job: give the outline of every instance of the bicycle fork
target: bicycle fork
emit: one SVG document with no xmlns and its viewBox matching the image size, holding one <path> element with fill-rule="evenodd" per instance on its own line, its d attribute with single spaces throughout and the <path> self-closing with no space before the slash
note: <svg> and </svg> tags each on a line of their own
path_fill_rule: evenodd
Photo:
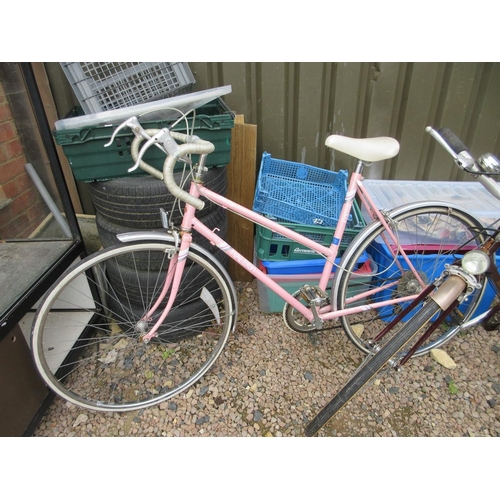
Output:
<svg viewBox="0 0 500 500">
<path fill-rule="evenodd" d="M 192 239 L 191 234 L 185 232 L 181 239 L 181 245 L 179 250 L 170 256 L 170 261 L 161 292 L 154 304 L 138 323 L 135 328 L 139 333 L 144 334 L 141 339 L 145 343 L 149 343 L 150 340 L 156 336 L 156 333 L 170 311 L 173 304 L 177 296 L 189 249 Z M 152 328 L 148 330 L 148 326 L 154 314 L 169 291 L 170 291 L 169 299 L 162 313 Z"/>
<path fill-rule="evenodd" d="M 448 280 L 444 282 L 436 292 L 430 299 L 437 303 L 441 310 L 441 312 L 436 320 L 433 321 L 426 331 L 405 355 L 399 363 L 401 365 L 405 364 L 413 355 L 420 346 L 426 341 L 445 319 L 455 308 L 459 302 L 459 298 L 467 287 L 468 283 L 463 278 L 453 274 Z"/>
<path fill-rule="evenodd" d="M 382 338 L 411 311 L 420 304 L 428 297 L 439 306 L 439 315 L 426 327 L 425 331 L 416 342 L 397 363 L 390 365 L 394 367 L 404 365 L 452 312 L 463 299 L 475 289 L 479 286 L 474 276 L 468 274 L 461 270 L 456 266 L 449 266 L 442 276 L 433 284 L 426 287 L 417 298 L 413 301 L 396 316 L 374 339 L 375 343 L 373 349 L 377 350 L 377 342 Z M 486 313 L 478 317 L 461 324 L 457 325 L 448 332 L 447 337 L 450 338 L 461 330 L 480 322 Z M 430 295 L 436 287 L 438 287 L 434 294 Z M 417 334 L 418 330 L 413 333 Z"/>
<path fill-rule="evenodd" d="M 169 263 L 168 268 L 165 272 L 165 278 L 163 284 L 160 285 L 162 289 L 158 297 L 154 303 L 137 323 L 135 328 L 137 332 L 142 335 L 142 342 L 147 343 L 158 334 L 156 333 L 169 313 L 176 298 L 192 239 L 191 233 L 187 232 L 183 233 L 179 243 L 178 235 L 170 236 L 157 232 L 140 232 L 122 233 L 117 236 L 120 241 L 124 243 L 130 243 L 136 241 L 153 240 L 164 242 L 173 243 L 174 246 L 165 250 L 168 255 Z M 169 300 L 162 313 L 151 329 L 149 329 L 149 324 L 154 314 L 158 309 L 170 290 Z"/>
</svg>

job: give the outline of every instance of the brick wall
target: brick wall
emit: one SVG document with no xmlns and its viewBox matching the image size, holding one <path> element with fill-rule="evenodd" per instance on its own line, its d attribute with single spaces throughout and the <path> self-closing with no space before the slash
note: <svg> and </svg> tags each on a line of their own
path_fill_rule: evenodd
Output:
<svg viewBox="0 0 500 500">
<path fill-rule="evenodd" d="M 0 80 L 0 239 L 6 239 L 27 238 L 43 220 L 49 212 L 37 189 L 25 169 L 26 160 L 21 141 L 17 133 L 15 122 L 2 82 Z"/>
</svg>

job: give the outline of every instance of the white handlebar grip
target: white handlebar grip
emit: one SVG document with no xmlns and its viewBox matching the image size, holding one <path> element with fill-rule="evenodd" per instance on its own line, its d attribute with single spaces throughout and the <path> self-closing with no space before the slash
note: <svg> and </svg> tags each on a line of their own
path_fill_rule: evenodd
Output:
<svg viewBox="0 0 500 500">
<path fill-rule="evenodd" d="M 167 188 L 172 195 L 193 206 L 197 209 L 200 210 L 204 208 L 205 204 L 202 200 L 194 197 L 179 187 L 176 183 L 173 174 L 173 170 L 178 159 L 174 156 L 168 156 L 164 164 L 164 181 Z"/>
<path fill-rule="evenodd" d="M 153 167 L 149 165 L 139 158 L 139 146 L 144 139 L 141 137 L 136 137 L 132 143 L 131 152 L 134 161 L 139 163 L 140 168 L 154 176 L 163 179 L 168 190 L 176 197 L 200 210 L 204 207 L 205 203 L 201 200 L 192 196 L 177 185 L 174 178 L 173 173 L 175 165 L 179 159 L 190 154 L 209 154 L 213 152 L 215 147 L 212 143 L 203 140 L 197 137 L 171 131 L 170 134 L 173 139 L 185 143 L 180 145 L 178 149 L 174 155 L 168 155 L 164 163 L 163 171 L 163 175 Z M 159 131 L 151 129 L 146 131 L 150 137 L 154 135 Z"/>
</svg>

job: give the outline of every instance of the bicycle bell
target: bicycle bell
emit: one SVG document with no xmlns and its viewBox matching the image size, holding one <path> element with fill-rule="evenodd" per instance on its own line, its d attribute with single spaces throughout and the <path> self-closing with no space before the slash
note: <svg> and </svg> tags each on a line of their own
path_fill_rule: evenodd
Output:
<svg viewBox="0 0 500 500">
<path fill-rule="evenodd" d="M 500 162 L 494 155 L 490 153 L 482 154 L 477 161 L 481 168 L 486 172 L 496 174 L 500 174 Z"/>
</svg>

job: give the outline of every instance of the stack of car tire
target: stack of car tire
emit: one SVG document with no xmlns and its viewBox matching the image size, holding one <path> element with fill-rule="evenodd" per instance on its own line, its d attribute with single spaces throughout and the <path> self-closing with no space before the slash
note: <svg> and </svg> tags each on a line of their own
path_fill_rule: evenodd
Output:
<svg viewBox="0 0 500 500">
<path fill-rule="evenodd" d="M 96 213 L 96 223 L 99 236 L 104 249 L 120 243 L 116 235 L 121 233 L 139 231 L 164 231 L 160 211 L 162 207 L 169 215 L 170 219 L 177 228 L 182 220 L 181 204 L 168 192 L 163 181 L 149 175 L 120 178 L 106 181 L 89 183 L 89 189 Z M 141 303 L 141 292 L 134 284 L 137 280 L 137 262 L 128 262 L 123 258 L 117 262 L 118 269 L 108 266 L 108 277 L 120 299 L 135 302 L 138 307 Z M 227 213 L 223 208 L 205 199 L 205 208 L 196 212 L 196 217 L 212 230 L 217 230 L 220 237 L 225 238 L 227 231 Z M 227 171 L 225 166 L 211 168 L 205 173 L 204 184 L 215 192 L 225 196 L 227 188 Z M 212 254 L 227 268 L 228 257 L 216 247 L 194 232 L 193 241 Z M 188 190 L 190 182 L 186 171 L 173 172 L 177 184 Z M 144 281 L 148 282 L 146 274 L 155 263 L 143 263 Z M 126 290 L 120 290 L 120 282 L 130 274 L 130 279 Z M 121 278 L 114 281 L 113 276 Z"/>
</svg>

